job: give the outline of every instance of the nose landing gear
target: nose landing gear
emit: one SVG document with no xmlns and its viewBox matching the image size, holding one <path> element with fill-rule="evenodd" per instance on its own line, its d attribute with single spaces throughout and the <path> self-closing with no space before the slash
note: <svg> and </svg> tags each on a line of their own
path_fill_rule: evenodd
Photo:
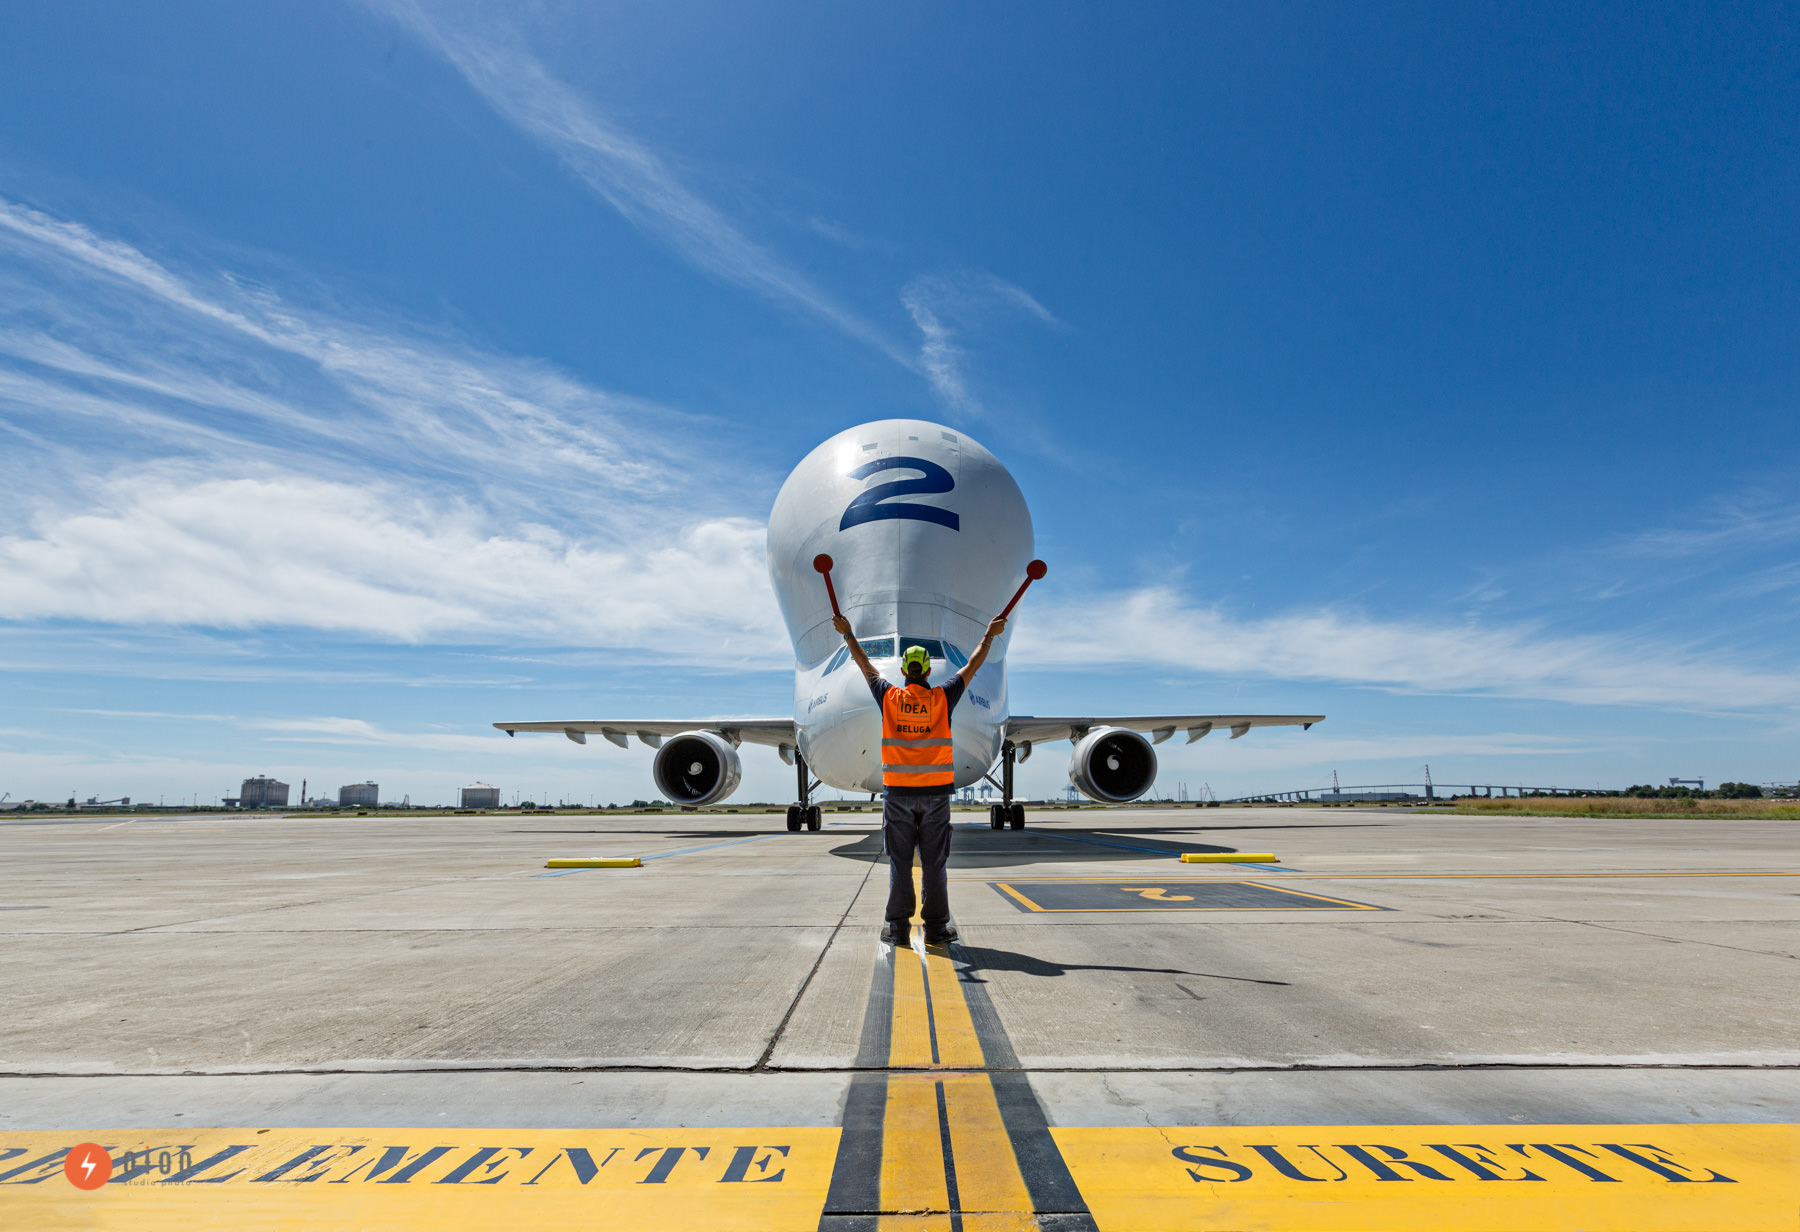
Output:
<svg viewBox="0 0 1800 1232">
<path fill-rule="evenodd" d="M 787 831 L 798 832 L 803 828 L 809 831 L 819 831 L 822 827 L 822 813 L 820 807 L 810 803 L 811 792 L 820 785 L 821 781 L 812 778 L 805 759 L 796 748 L 794 755 L 797 777 L 799 801 L 788 806 L 786 812 Z"/>
<path fill-rule="evenodd" d="M 990 806 L 989 828 L 996 830 L 1006 829 L 1021 830 L 1025 827 L 1025 810 L 1023 804 L 1013 801 L 1013 773 L 1017 747 L 1010 741 L 1004 741 L 1002 749 L 1002 779 L 999 785 L 1003 802 Z"/>
</svg>

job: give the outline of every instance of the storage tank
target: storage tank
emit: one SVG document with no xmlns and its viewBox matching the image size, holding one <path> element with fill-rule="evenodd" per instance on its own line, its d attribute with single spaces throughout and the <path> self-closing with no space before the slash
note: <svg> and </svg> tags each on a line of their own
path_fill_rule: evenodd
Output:
<svg viewBox="0 0 1800 1232">
<path fill-rule="evenodd" d="M 243 781 L 239 799 L 241 808 L 287 808 L 290 785 L 266 776 L 257 776 Z"/>
<path fill-rule="evenodd" d="M 373 782 L 362 783 L 340 786 L 338 794 L 338 802 L 340 806 L 353 807 L 375 807 L 379 800 L 379 785 Z"/>
<path fill-rule="evenodd" d="M 500 806 L 500 792 L 498 788 L 490 785 L 478 783 L 461 788 L 460 807 L 465 809 L 496 808 Z"/>
</svg>

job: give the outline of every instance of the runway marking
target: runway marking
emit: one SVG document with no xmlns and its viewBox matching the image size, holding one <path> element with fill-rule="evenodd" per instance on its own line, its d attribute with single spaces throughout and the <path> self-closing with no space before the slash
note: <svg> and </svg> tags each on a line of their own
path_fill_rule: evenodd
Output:
<svg viewBox="0 0 1800 1232">
<path fill-rule="evenodd" d="M 104 1132 L 0 1132 L 0 1227 L 167 1232 L 271 1226 L 333 1229 L 430 1227 L 438 1232 L 516 1227 L 748 1232 L 808 1230 L 1095 1228 L 1108 1232 L 1256 1227 L 1276 1232 L 1474 1232 L 1638 1229 L 1647 1232 L 1790 1229 L 1800 1202 L 1800 1126 L 1775 1124 L 1048 1127 L 1021 1074 L 943 1071 L 861 1076 L 882 1097 L 873 1128 L 878 1141 L 874 1157 L 852 1150 L 854 1099 L 844 1127 L 527 1130 L 463 1129 L 153 1129 Z M 862 1194 L 860 1210 L 832 1203 Z"/>
<path fill-rule="evenodd" d="M 1377 906 L 1248 881 L 1183 879 L 1163 881 L 1146 887 L 1140 877 L 1136 883 L 1062 880 L 992 881 L 987 883 L 1011 901 L 1021 911 L 1044 914 L 1289 910 L 1384 910 Z M 1191 894 L 1169 893 L 1189 889 Z"/>
<path fill-rule="evenodd" d="M 1069 1232 L 1094 1229 L 1092 1218 L 1049 1132 L 1048 1124 L 981 984 L 963 981 L 963 946 L 906 948 L 883 945 L 875 963 L 856 1065 L 873 1071 L 852 1078 L 832 1183 L 818 1226 L 822 1232 L 874 1232 L 892 1229 L 975 1232 L 1038 1228 L 1040 1216 L 1051 1215 Z M 915 868 L 915 903 L 922 902 Z"/>
<path fill-rule="evenodd" d="M 1655 872 L 1633 873 L 1541 873 L 1497 874 L 1463 873 L 1409 874 L 1309 873 L 1291 874 L 1283 880 L 1321 879 L 1334 880 L 1506 879 L 1512 880 L 1559 879 L 1639 879 L 1800 877 L 1800 872 L 1776 871 L 1750 872 Z M 1043 876 L 1031 878 L 1033 882 L 1054 883 L 1117 882 L 1117 877 L 1070 877 Z M 952 876 L 954 881 L 991 881 L 991 877 L 979 875 Z M 1231 882 L 1231 878 L 1184 878 L 1184 881 Z"/>
<path fill-rule="evenodd" d="M 110 1228 L 149 1232 L 301 1226 L 338 1229 L 430 1227 L 435 1232 L 486 1232 L 499 1226 L 669 1232 L 800 1230 L 816 1227 L 841 1131 L 834 1127 L 531 1130 L 433 1129 L 188 1129 L 115 1131 L 92 1136 L 113 1167 L 110 1179 L 86 1193 L 65 1173 L 71 1153 L 81 1149 L 81 1135 L 62 1132 L 0 1133 L 0 1227 L 40 1230 Z"/>
<path fill-rule="evenodd" d="M 1229 1227 L 1289 1232 L 1327 1228 L 1348 1232 L 1439 1230 L 1443 1232 L 1562 1232 L 1567 1229 L 1634 1229 L 1652 1232 L 1791 1228 L 1800 1199 L 1800 1127 L 1792 1125 L 1506 1125 L 1117 1128 L 1059 1128 L 1052 1131 L 1103 1229 L 1165 1229 L 1171 1232 Z"/>
</svg>

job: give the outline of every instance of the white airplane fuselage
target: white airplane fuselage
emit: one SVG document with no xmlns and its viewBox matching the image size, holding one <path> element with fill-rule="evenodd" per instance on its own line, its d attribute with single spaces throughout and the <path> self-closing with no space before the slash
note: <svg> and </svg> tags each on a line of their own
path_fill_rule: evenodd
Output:
<svg viewBox="0 0 1800 1232">
<path fill-rule="evenodd" d="M 988 625 L 1023 579 L 1034 548 L 1032 524 L 1022 493 L 1008 471 L 989 451 L 962 432 L 923 420 L 896 419 L 868 423 L 839 433 L 812 450 L 787 478 L 771 511 L 768 535 L 769 574 L 795 650 L 795 733 L 800 752 L 821 780 L 844 791 L 881 791 L 881 720 L 872 692 L 834 629 L 826 585 L 812 563 L 820 552 L 831 556 L 838 601 L 878 671 L 898 685 L 898 654 L 909 644 L 924 644 L 933 655 L 931 681 L 941 685 L 973 654 Z M 952 715 L 956 786 L 977 783 L 1000 755 L 1003 725 L 1009 713 L 1005 654 L 1008 638 L 999 639 Z"/>
</svg>

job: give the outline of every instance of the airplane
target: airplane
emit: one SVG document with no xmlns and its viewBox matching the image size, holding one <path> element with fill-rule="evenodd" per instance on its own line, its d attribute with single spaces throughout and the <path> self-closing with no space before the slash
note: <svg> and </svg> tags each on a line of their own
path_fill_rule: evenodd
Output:
<svg viewBox="0 0 1800 1232">
<path fill-rule="evenodd" d="M 786 808 L 788 831 L 821 829 L 821 810 L 810 798 L 821 785 L 870 794 L 882 790 L 880 709 L 832 623 L 831 599 L 813 561 L 828 554 L 839 601 L 870 661 L 897 673 L 897 658 L 909 644 L 927 648 L 937 681 L 965 664 L 989 622 L 1024 578 L 1035 547 L 1030 513 L 1018 484 L 993 454 L 962 431 L 920 419 L 887 419 L 846 429 L 814 448 L 790 474 L 777 495 L 769 520 L 767 560 L 773 588 L 792 641 L 796 663 L 792 717 L 697 720 L 609 719 L 494 723 L 505 732 L 559 732 L 580 745 L 593 733 L 624 749 L 632 736 L 656 751 L 651 772 L 657 789 L 675 805 L 698 809 L 728 799 L 741 780 L 740 745 L 770 745 L 797 773 L 797 801 Z M 1014 771 L 1041 743 L 1072 741 L 1068 778 L 1087 798 L 1103 804 L 1126 804 L 1150 791 L 1158 769 L 1154 747 L 1182 730 L 1190 743 L 1223 729 L 1235 740 L 1257 726 L 1312 726 L 1326 716 L 1215 714 L 1107 716 L 1013 716 L 1008 705 L 1008 628 L 965 693 L 952 721 L 956 789 L 986 780 L 1002 794 L 988 812 L 991 829 L 1024 829 L 1025 809 L 1014 797 Z"/>
</svg>

